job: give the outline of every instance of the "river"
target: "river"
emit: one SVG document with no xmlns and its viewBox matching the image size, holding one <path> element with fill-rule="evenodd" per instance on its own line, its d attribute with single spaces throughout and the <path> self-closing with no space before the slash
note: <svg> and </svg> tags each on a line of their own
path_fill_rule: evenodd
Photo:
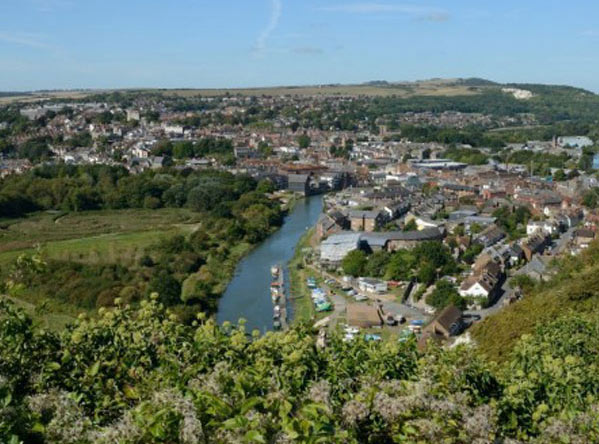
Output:
<svg viewBox="0 0 599 444">
<path fill-rule="evenodd" d="M 238 265 L 233 278 L 220 300 L 217 315 L 217 322 L 230 321 L 236 323 L 239 318 L 244 318 L 246 322 L 246 331 L 250 332 L 254 329 L 264 332 L 273 328 L 273 307 L 270 295 L 270 286 L 271 280 L 270 267 L 274 264 L 282 264 L 286 266 L 293 256 L 296 245 L 307 229 L 315 225 L 322 211 L 323 205 L 322 196 L 312 196 L 297 202 L 291 212 L 287 215 L 281 228 L 248 254 Z M 293 312 L 292 305 L 288 300 L 288 318 L 292 320 Z M 289 288 L 288 271 L 285 266 L 286 288 Z"/>
</svg>

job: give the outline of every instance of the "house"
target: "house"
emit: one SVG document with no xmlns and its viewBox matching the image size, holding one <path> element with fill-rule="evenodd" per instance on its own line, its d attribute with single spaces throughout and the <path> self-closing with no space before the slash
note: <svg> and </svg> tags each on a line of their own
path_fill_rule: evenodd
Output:
<svg viewBox="0 0 599 444">
<path fill-rule="evenodd" d="M 408 231 L 407 232 L 399 231 L 387 232 L 388 242 L 386 248 L 389 251 L 395 251 L 401 249 L 409 249 L 414 248 L 417 244 L 428 241 L 442 240 L 444 236 L 444 232 L 438 228 L 434 227 L 432 228 L 427 228 L 422 230 Z"/>
<path fill-rule="evenodd" d="M 382 226 L 385 219 L 384 215 L 379 211 L 351 211 L 349 215 L 351 230 L 356 231 L 365 231 L 370 232 L 375 231 L 378 227 Z"/>
<path fill-rule="evenodd" d="M 461 311 L 453 305 L 451 305 L 444 308 L 423 330 L 423 336 L 434 337 L 441 337 L 446 339 L 452 336 L 458 335 L 464 328 L 463 316 Z"/>
<path fill-rule="evenodd" d="M 517 271 L 515 275 L 526 275 L 536 280 L 541 281 L 547 274 L 547 264 L 540 255 L 536 254 L 532 257 L 531 261 Z"/>
<path fill-rule="evenodd" d="M 498 289 L 503 276 L 500 266 L 495 262 L 491 260 L 482 268 L 475 271 L 475 273 L 463 281 L 458 291 L 459 294 L 463 297 L 485 298 L 490 301 L 495 295 Z"/>
<path fill-rule="evenodd" d="M 288 188 L 290 191 L 297 192 L 306 196 L 311 195 L 311 176 L 308 174 L 288 174 Z"/>
<path fill-rule="evenodd" d="M 353 303 L 347 305 L 346 313 L 348 325 L 363 328 L 369 328 L 383 325 L 383 318 L 378 307 L 377 306 L 364 304 Z"/>
<path fill-rule="evenodd" d="M 528 222 L 526 229 L 527 235 L 529 236 L 533 234 L 538 230 L 550 235 L 556 234 L 559 230 L 559 226 L 555 222 L 547 220 L 545 221 L 532 221 L 532 220 Z"/>
<path fill-rule="evenodd" d="M 444 238 L 444 232 L 436 228 L 430 228 L 420 231 L 416 230 L 404 232 L 404 231 L 374 232 L 363 233 L 361 239 L 372 251 L 376 251 L 384 249 L 390 251 L 395 251 L 401 249 L 409 249 L 413 248 L 419 243 L 427 241 L 440 240 Z"/>
<path fill-rule="evenodd" d="M 249 159 L 258 157 L 259 152 L 249 147 L 234 147 L 234 155 L 236 159 Z"/>
<path fill-rule="evenodd" d="M 510 263 L 512 266 L 515 265 L 522 260 L 525 256 L 523 251 L 519 244 L 514 244 L 510 246 Z"/>
<path fill-rule="evenodd" d="M 562 147 L 568 147 L 577 148 L 581 149 L 585 147 L 592 146 L 594 142 L 590 138 L 586 136 L 562 136 L 557 138 L 557 143 Z"/>
<path fill-rule="evenodd" d="M 172 124 L 168 124 L 164 123 L 162 127 L 165 133 L 170 135 L 177 136 L 183 136 L 184 134 L 184 127 L 181 125 Z"/>
<path fill-rule="evenodd" d="M 495 244 L 505 238 L 506 234 L 496 225 L 490 225 L 477 236 L 474 242 L 479 244 L 484 247 L 488 247 Z"/>
<path fill-rule="evenodd" d="M 387 282 L 378 279 L 368 278 L 363 277 L 358 279 L 358 286 L 360 290 L 365 292 L 372 293 L 386 293 L 388 289 Z"/>
<path fill-rule="evenodd" d="M 586 248 L 594 240 L 595 236 L 595 232 L 589 229 L 581 228 L 575 231 L 574 238 L 574 244 L 581 248 Z"/>
<path fill-rule="evenodd" d="M 350 226 L 349 221 L 345 215 L 338 211 L 336 211 L 329 214 L 321 214 L 316 224 L 316 232 L 319 239 L 323 238 L 340 231 L 349 229 Z"/>
<path fill-rule="evenodd" d="M 398 218 L 404 215 L 409 211 L 410 207 L 410 202 L 393 202 L 393 203 L 386 205 L 383 209 L 385 212 L 388 220 L 393 220 Z"/>
<path fill-rule="evenodd" d="M 450 213 L 449 214 L 449 220 L 452 221 L 464 219 L 467 217 L 477 216 L 478 212 L 473 210 L 457 210 Z"/>
<path fill-rule="evenodd" d="M 127 121 L 138 121 L 141 119 L 140 112 L 137 110 L 129 109 L 126 111 Z"/>
<path fill-rule="evenodd" d="M 527 261 L 531 260 L 534 254 L 538 253 L 542 253 L 549 244 L 550 240 L 549 236 L 546 234 L 541 232 L 537 232 L 525 240 L 521 244 L 521 248 Z"/>
</svg>

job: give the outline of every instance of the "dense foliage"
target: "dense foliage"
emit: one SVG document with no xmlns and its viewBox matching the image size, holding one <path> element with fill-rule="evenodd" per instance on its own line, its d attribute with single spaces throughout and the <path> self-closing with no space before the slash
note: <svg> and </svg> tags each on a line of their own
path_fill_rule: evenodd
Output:
<svg viewBox="0 0 599 444">
<path fill-rule="evenodd" d="M 200 315 L 193 326 L 184 326 L 172 318 L 154 296 L 135 310 L 124 304 L 113 310 L 101 310 L 97 319 L 82 317 L 58 336 L 39 329 L 23 313 L 4 302 L 0 303 L 0 442 L 79 443 L 284 443 L 288 442 L 399 443 L 438 442 L 455 443 L 483 443 L 510 437 L 515 442 L 591 442 L 597 439 L 598 396 L 597 319 L 567 318 L 543 327 L 520 341 L 510 361 L 502 368 L 487 364 L 470 348 L 464 346 L 445 351 L 432 346 L 421 356 L 414 342 L 383 341 L 377 344 L 359 339 L 344 343 L 341 334 L 332 333 L 325 348 L 320 347 L 308 326 L 300 325 L 285 333 L 246 334 L 243 325 L 219 327 Z"/>
<path fill-rule="evenodd" d="M 79 211 L 102 209 L 178 207 L 187 207 L 199 211 L 215 211 L 225 217 L 231 216 L 231 206 L 242 194 L 252 192 L 256 187 L 256 183 L 250 176 L 237 175 L 211 170 L 196 172 L 189 170 L 170 170 L 148 171 L 135 175 L 129 174 L 125 168 L 102 165 L 77 166 L 73 165 L 42 165 L 25 174 L 8 176 L 0 182 L 0 213 L 5 217 L 19 217 L 33 209 Z"/>
<path fill-rule="evenodd" d="M 83 211 L 98 209 L 132 208 L 187 207 L 201 214 L 201 226 L 196 226 L 190 234 L 164 234 L 142 251 L 138 262 L 128 266 L 104 261 L 80 261 L 44 258 L 43 250 L 33 256 L 46 265 L 32 270 L 26 257 L 0 272 L 0 278 L 11 280 L 10 294 L 38 303 L 47 299 L 55 305 L 89 310 L 112 305 L 117 296 L 133 304 L 152 291 L 158 291 L 165 306 L 176 307 L 181 319 L 187 320 L 198 311 L 213 312 L 241 254 L 262 240 L 281 224 L 283 215 L 278 202 L 267 199 L 252 178 L 213 171 L 196 172 L 186 171 L 171 171 L 149 172 L 134 176 L 121 169 L 103 166 L 87 167 L 40 167 L 23 176 L 11 176 L 0 183 L 0 204 L 4 215 L 18 215 L 37 209 L 57 209 Z"/>
<path fill-rule="evenodd" d="M 460 269 L 458 264 L 452 256 L 449 248 L 440 241 L 427 241 L 421 243 L 411 250 L 401 249 L 393 252 L 379 251 L 368 254 L 360 250 L 355 250 L 349 253 L 342 262 L 343 271 L 347 274 L 354 276 L 362 276 L 378 278 L 389 280 L 406 281 L 415 278 L 420 282 L 430 286 L 439 276 L 455 274 Z"/>
</svg>

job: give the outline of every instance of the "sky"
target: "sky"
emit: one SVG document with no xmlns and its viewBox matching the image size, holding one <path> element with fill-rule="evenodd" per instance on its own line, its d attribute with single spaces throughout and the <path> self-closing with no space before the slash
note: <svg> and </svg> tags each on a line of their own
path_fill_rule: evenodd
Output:
<svg viewBox="0 0 599 444">
<path fill-rule="evenodd" d="M 409 81 L 436 78 L 479 77 L 502 82 L 524 82 L 574 85 L 599 92 L 599 0 L 439 0 L 406 2 L 399 0 L 0 0 L 0 91 L 22 91 L 48 89 L 162 87 L 167 88 L 209 88 L 358 83 L 374 80 Z"/>
</svg>

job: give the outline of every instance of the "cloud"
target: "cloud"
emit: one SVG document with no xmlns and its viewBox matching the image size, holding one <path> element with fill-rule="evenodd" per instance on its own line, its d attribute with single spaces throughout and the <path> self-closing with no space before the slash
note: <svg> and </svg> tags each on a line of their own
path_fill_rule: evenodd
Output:
<svg viewBox="0 0 599 444">
<path fill-rule="evenodd" d="M 75 3 L 71 0 L 28 0 L 35 10 L 39 12 L 55 12 L 62 9 L 74 7 Z"/>
<path fill-rule="evenodd" d="M 303 46 L 305 47 L 300 47 L 292 48 L 292 52 L 297 54 L 308 55 L 319 55 L 324 53 L 325 52 L 322 48 L 307 46 Z"/>
<path fill-rule="evenodd" d="M 362 14 L 393 13 L 411 16 L 423 21 L 440 22 L 447 21 L 450 17 L 448 12 L 438 8 L 408 4 L 399 4 L 370 2 L 365 2 L 361 3 L 349 3 L 319 8 L 320 11 L 349 13 L 354 14 Z"/>
<path fill-rule="evenodd" d="M 267 47 L 267 42 L 270 36 L 275 29 L 278 25 L 282 12 L 282 0 L 271 0 L 271 12 L 269 21 L 266 27 L 262 31 L 255 42 L 254 49 L 255 54 L 263 54 Z"/>
<path fill-rule="evenodd" d="M 1 42 L 34 48 L 39 49 L 46 49 L 48 50 L 55 48 L 45 42 L 45 38 L 43 35 L 31 33 L 14 33 L 0 32 L 0 42 Z"/>
<path fill-rule="evenodd" d="M 432 22 L 437 22 L 439 23 L 448 21 L 450 19 L 450 15 L 446 12 L 432 12 L 423 16 L 419 17 L 420 20 Z"/>
<path fill-rule="evenodd" d="M 599 37 L 599 29 L 589 29 L 582 32 L 581 35 L 585 37 Z"/>
</svg>

